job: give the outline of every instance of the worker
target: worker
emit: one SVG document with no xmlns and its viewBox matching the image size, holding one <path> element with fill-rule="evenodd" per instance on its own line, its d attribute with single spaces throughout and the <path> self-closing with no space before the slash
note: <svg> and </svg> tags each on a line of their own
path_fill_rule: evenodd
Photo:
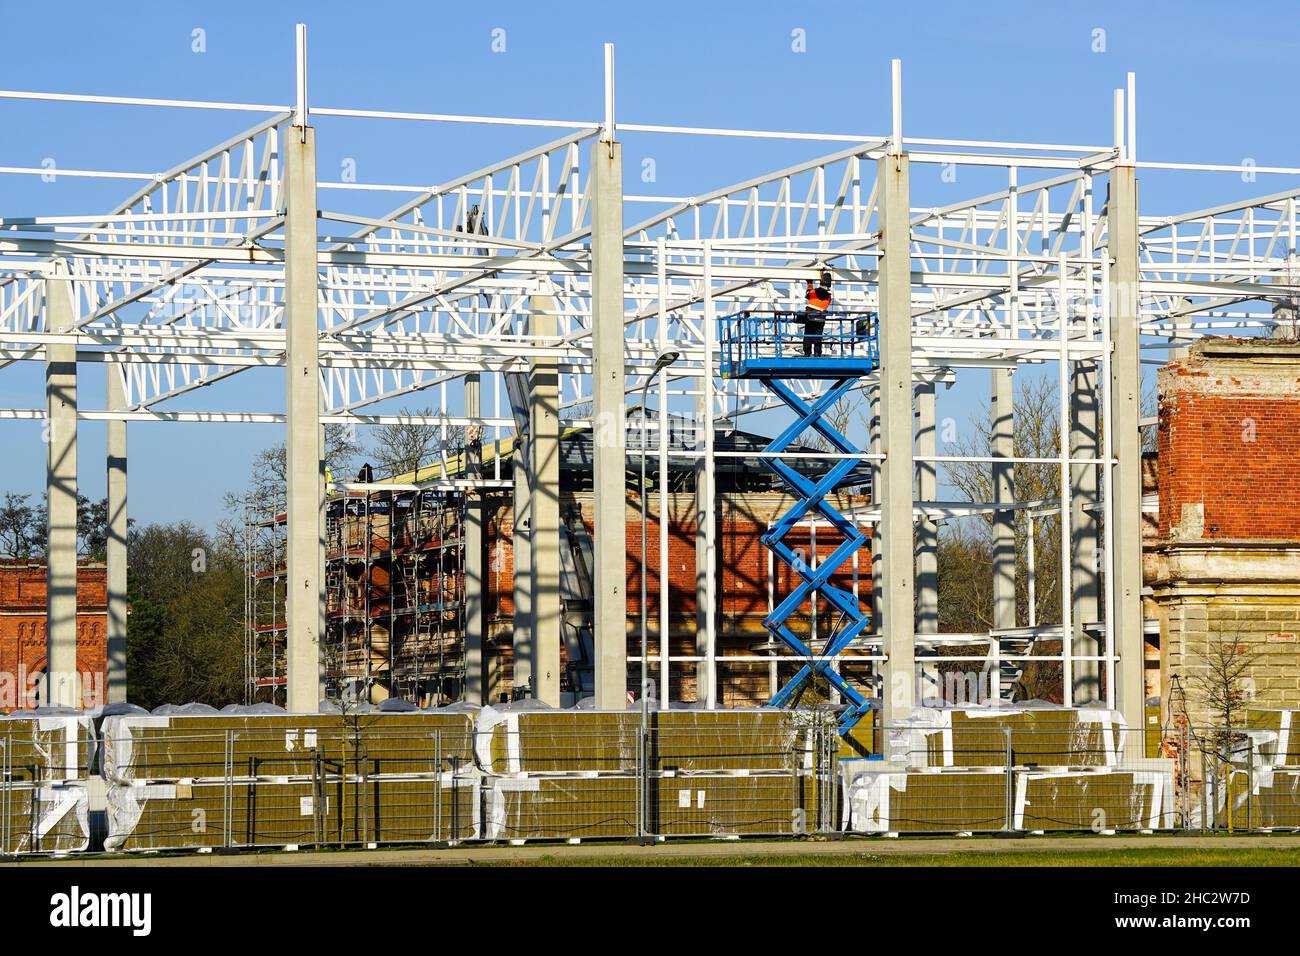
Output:
<svg viewBox="0 0 1300 956">
<path fill-rule="evenodd" d="M 823 336 L 826 320 L 826 314 L 830 307 L 832 299 L 831 286 L 831 275 L 829 271 L 823 271 L 816 285 L 810 278 L 806 284 L 806 306 L 802 319 L 804 324 L 803 351 L 804 356 L 823 355 Z"/>
</svg>

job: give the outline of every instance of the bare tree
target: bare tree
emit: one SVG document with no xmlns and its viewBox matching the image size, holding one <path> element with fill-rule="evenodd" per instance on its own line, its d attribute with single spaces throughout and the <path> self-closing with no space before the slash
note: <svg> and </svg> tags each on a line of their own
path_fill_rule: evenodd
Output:
<svg viewBox="0 0 1300 956">
<path fill-rule="evenodd" d="M 1143 392 L 1140 403 L 1140 415 L 1146 419 L 1153 419 L 1157 417 L 1159 408 L 1158 397 L 1154 390 Z M 1152 453 L 1158 451 L 1158 436 L 1157 429 L 1153 426 L 1146 426 L 1141 429 L 1142 449 L 1143 453 Z"/>
<path fill-rule="evenodd" d="M 248 484 L 242 491 L 227 492 L 223 501 L 228 516 L 217 524 L 217 538 L 223 546 L 242 547 L 245 520 L 251 515 L 261 521 L 284 513 L 287 506 L 287 457 L 284 443 L 262 449 L 253 456 Z M 363 450 L 352 425 L 328 424 L 325 428 L 325 462 L 332 475 L 341 476 L 348 473 L 355 459 Z"/>
<path fill-rule="evenodd" d="M 1227 757 L 1228 750 L 1240 735 L 1234 732 L 1246 725 L 1246 707 L 1252 699 L 1250 673 L 1259 660 L 1259 652 L 1248 643 L 1241 624 L 1229 623 L 1207 637 L 1205 649 L 1195 657 L 1195 664 L 1185 679 L 1194 699 L 1204 708 L 1215 725 L 1213 738 L 1217 752 Z"/>
<path fill-rule="evenodd" d="M 397 476 L 416 471 L 441 454 L 458 452 L 464 445 L 465 429 L 461 426 L 430 425 L 410 420 L 393 425 L 382 426 L 375 430 L 369 453 L 376 471 L 382 475 Z M 433 416 L 433 409 L 427 407 L 420 409 L 403 409 L 400 414 L 412 419 Z"/>
<path fill-rule="evenodd" d="M 849 432 L 855 425 L 868 430 L 870 425 L 868 406 L 864 392 L 860 390 L 851 390 L 837 400 L 822 416 L 827 423 L 845 437 L 849 437 Z M 802 443 L 815 451 L 826 453 L 838 452 L 817 430 L 809 428 L 801 438 Z"/>
<path fill-rule="evenodd" d="M 1045 377 L 1022 380 L 1014 402 L 1013 456 L 1017 458 L 1050 458 L 1059 455 L 1060 440 L 1057 386 L 1052 379 Z M 1057 515 L 1034 518 L 1036 620 L 1043 624 L 1060 621 L 1060 523 Z M 1013 466 L 1013 491 L 1016 501 L 1058 501 L 1060 492 L 1060 468 L 1055 463 L 1020 463 Z M 962 499 L 984 503 L 994 499 L 992 469 L 987 462 L 956 462 L 945 464 L 945 477 Z M 993 515 L 985 513 L 972 522 L 946 522 L 941 532 L 941 554 L 945 537 L 950 538 L 958 526 L 981 543 L 978 551 L 970 551 L 970 541 L 964 542 L 967 563 L 977 554 L 987 554 L 988 563 L 980 578 L 991 575 Z M 969 457 L 989 457 L 992 453 L 992 421 L 986 405 L 972 417 L 966 439 L 956 442 L 956 454 Z M 953 598 L 965 601 L 978 600 L 979 605 L 964 606 L 950 612 L 967 621 L 991 621 L 991 591 L 960 584 Z M 1028 562 L 1019 562 L 1015 583 L 1018 620 L 1028 621 Z M 1020 555 L 1027 554 L 1031 520 L 1025 508 L 1014 512 L 1015 552 Z"/>
</svg>

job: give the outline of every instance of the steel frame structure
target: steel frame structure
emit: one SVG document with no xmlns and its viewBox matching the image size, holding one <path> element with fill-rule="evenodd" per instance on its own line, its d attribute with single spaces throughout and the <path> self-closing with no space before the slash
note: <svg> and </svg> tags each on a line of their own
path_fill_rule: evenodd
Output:
<svg viewBox="0 0 1300 956">
<path fill-rule="evenodd" d="M 862 642 L 862 658 L 881 666 L 874 692 L 891 720 L 916 702 L 914 651 L 927 663 L 1002 660 L 1000 634 L 942 635 L 910 623 L 915 527 L 966 515 L 1056 511 L 1065 554 L 1078 552 L 1081 504 L 1091 505 L 1102 562 L 1089 574 L 1063 560 L 1061 624 L 1035 626 L 1038 637 L 1070 636 L 1083 621 L 1076 591 L 1096 591 L 1102 645 L 1090 654 L 1065 638 L 1059 654 L 1019 656 L 1061 661 L 1066 704 L 1075 703 L 1076 671 L 1100 671 L 1097 696 L 1137 720 L 1141 701 L 1141 544 L 1135 516 L 1140 488 L 1140 363 L 1204 335 L 1267 333 L 1275 323 L 1267 301 L 1297 295 L 1297 185 L 1288 190 L 1168 217 L 1138 214 L 1137 171 L 1240 172 L 1239 166 L 1138 161 L 1134 78 L 1114 95 L 1114 142 L 1099 145 L 957 140 L 904 136 L 900 67 L 894 64 L 891 128 L 885 135 L 808 133 L 616 123 L 612 46 L 606 49 L 602 119 L 532 119 L 320 107 L 308 103 L 305 30 L 299 27 L 297 93 L 289 106 L 0 90 L 0 100 L 93 103 L 108 109 L 153 108 L 259 115 L 253 124 L 157 174 L 62 168 L 60 176 L 141 181 L 139 189 L 108 213 L 0 218 L 0 368 L 21 361 L 111 364 L 107 407 L 74 406 L 59 420 L 282 423 L 283 411 L 233 411 L 220 397 L 249 369 L 290 366 L 292 301 L 316 300 L 313 344 L 320 423 L 385 424 L 414 419 L 382 410 L 385 402 L 424 391 L 438 408 L 426 421 L 441 427 L 480 425 L 488 442 L 514 433 L 503 377 L 542 360 L 559 370 L 561 406 L 575 409 L 592 398 L 595 233 L 591 157 L 626 133 L 834 147 L 797 164 L 692 196 L 623 195 L 622 274 L 607 275 L 623 289 L 624 393 L 636 391 L 667 347 L 682 355 L 654 384 L 662 431 L 672 408 L 693 408 L 700 421 L 735 421 L 776 407 L 758 383 L 720 380 L 715 319 L 741 310 L 795 308 L 804 279 L 831 269 L 839 308 L 880 313 L 882 369 L 869 387 L 881 410 L 871 452 L 885 500 L 854 520 L 879 524 L 874 569 L 882 628 Z M 559 137 L 436 186 L 317 181 L 305 166 L 320 208 L 295 209 L 282 175 L 316 118 L 532 129 Z M 1057 366 L 1063 423 L 1089 404 L 1097 447 L 1081 452 L 1075 428 L 1062 428 L 1058 455 L 1024 460 L 1000 443 L 989 457 L 946 455 L 907 440 L 935 422 L 913 422 L 913 388 L 983 368 L 996 377 L 1041 363 Z M 701 428 L 693 456 L 699 461 L 701 631 L 696 655 L 670 655 L 666 633 L 651 658 L 666 692 L 670 666 L 695 666 L 709 707 L 716 704 L 719 666 L 772 658 L 718 658 L 712 428 Z M 947 502 L 919 492 L 915 473 L 955 463 L 1052 465 L 1062 470 L 1060 501 Z M 935 208 L 911 205 L 908 174 L 915 165 L 1003 170 L 1006 188 Z M 330 208 L 347 191 L 397 194 L 402 201 L 385 216 L 366 217 Z M 541 294 L 555 302 L 556 334 L 531 334 L 530 298 Z M 41 419 L 56 412 L 37 405 L 0 409 L 0 419 Z M 290 289 L 293 257 L 315 264 L 314 274 Z M 175 400 L 203 389 L 204 410 L 175 410 Z M 817 401 L 822 382 L 793 383 L 801 401 Z M 51 583 L 67 575 L 67 554 L 51 552 Z M 66 623 L 50 620 L 51 648 L 70 640 Z M 667 571 L 661 560 L 661 621 L 668 618 Z M 38 176 L 44 169 L 2 166 L 0 175 Z M 1298 168 L 1258 167 L 1253 172 L 1300 177 Z M 297 527 L 291 506 L 290 532 L 310 544 L 312 529 Z M 125 522 L 124 479 L 113 514 Z M 658 467 L 667 473 L 667 443 L 660 442 Z M 463 231 L 473 207 L 481 231 Z M 936 652 L 966 643 L 969 655 Z"/>
</svg>

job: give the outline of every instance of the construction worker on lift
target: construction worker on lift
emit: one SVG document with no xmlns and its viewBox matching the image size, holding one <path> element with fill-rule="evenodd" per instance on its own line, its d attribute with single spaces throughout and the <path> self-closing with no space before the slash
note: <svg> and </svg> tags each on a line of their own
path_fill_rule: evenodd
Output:
<svg viewBox="0 0 1300 956">
<path fill-rule="evenodd" d="M 806 282 L 806 306 L 803 316 L 804 331 L 803 342 L 803 356 L 821 356 L 823 351 L 823 336 L 827 313 L 832 302 L 831 284 L 832 278 L 829 271 L 823 270 L 817 283 L 810 279 Z"/>
</svg>

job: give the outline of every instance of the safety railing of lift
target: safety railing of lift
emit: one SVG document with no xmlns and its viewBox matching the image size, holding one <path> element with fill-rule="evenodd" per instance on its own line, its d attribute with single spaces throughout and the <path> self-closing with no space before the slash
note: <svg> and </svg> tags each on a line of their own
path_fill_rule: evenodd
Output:
<svg viewBox="0 0 1300 956">
<path fill-rule="evenodd" d="M 819 352 L 825 358 L 855 358 L 869 361 L 873 367 L 878 366 L 878 313 L 865 311 L 829 311 L 812 315 L 804 310 L 746 310 L 720 319 L 720 340 L 724 367 L 734 367 L 761 360 L 805 358 L 809 352 Z"/>
</svg>

